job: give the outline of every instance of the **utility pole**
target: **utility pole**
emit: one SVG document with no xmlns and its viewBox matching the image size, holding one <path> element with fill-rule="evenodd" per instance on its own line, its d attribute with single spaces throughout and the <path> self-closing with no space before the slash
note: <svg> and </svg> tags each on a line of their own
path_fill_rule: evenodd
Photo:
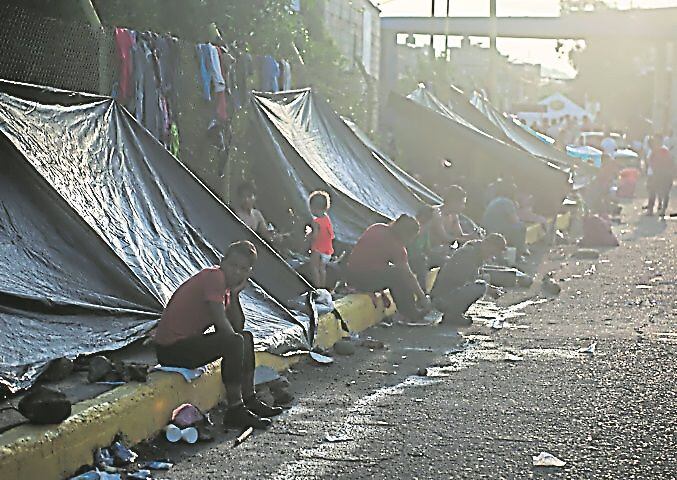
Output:
<svg viewBox="0 0 677 480">
<path fill-rule="evenodd" d="M 430 51 L 431 59 L 434 59 L 435 55 L 433 42 L 434 36 L 433 34 L 430 34 Z M 435 0 L 431 0 L 431 17 L 432 19 L 435 15 Z"/>
<path fill-rule="evenodd" d="M 489 71 L 488 93 L 490 101 L 495 103 L 498 101 L 497 97 L 497 64 L 496 66 L 498 52 L 496 46 L 497 27 L 496 4 L 496 0 L 490 0 L 490 21 L 489 52 L 490 56 Z"/>
<path fill-rule="evenodd" d="M 446 60 L 448 60 L 449 48 L 449 37 L 448 33 L 449 33 L 448 27 L 449 17 L 451 16 L 450 13 L 451 0 L 447 0 L 446 9 L 447 25 L 447 29 L 445 35 L 445 45 L 444 56 Z"/>
</svg>

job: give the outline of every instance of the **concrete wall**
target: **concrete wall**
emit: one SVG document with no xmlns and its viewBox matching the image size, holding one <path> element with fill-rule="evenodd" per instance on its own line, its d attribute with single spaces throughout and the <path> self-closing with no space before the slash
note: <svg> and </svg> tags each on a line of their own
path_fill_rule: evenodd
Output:
<svg viewBox="0 0 677 480">
<path fill-rule="evenodd" d="M 381 44 L 380 33 L 380 10 L 368 0 L 326 0 L 323 2 L 325 27 L 334 40 L 341 53 L 355 66 L 356 59 L 363 62 L 368 73 L 374 78 L 379 79 L 379 68 Z M 371 34 L 369 39 L 365 38 L 364 33 Z"/>
</svg>

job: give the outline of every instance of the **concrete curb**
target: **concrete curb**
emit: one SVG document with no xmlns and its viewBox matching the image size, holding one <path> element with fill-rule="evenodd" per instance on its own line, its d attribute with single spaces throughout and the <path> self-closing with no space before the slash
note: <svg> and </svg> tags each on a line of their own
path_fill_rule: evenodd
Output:
<svg viewBox="0 0 677 480">
<path fill-rule="evenodd" d="M 93 450 L 110 445 L 116 435 L 122 433 L 132 445 L 149 438 L 165 427 L 172 410 L 180 404 L 189 402 L 205 410 L 212 408 L 223 398 L 224 391 L 220 378 L 219 364 L 211 364 L 204 375 L 189 384 L 179 375 L 160 372 L 152 373 L 146 384 L 129 384 L 73 406 L 73 415 L 61 424 L 54 426 L 23 425 L 0 434 L 0 470 L 3 480 L 38 479 L 42 480 L 59 479 L 69 476 L 83 465 L 91 464 Z M 381 299 L 375 307 L 367 294 L 348 295 L 336 302 L 336 311 L 319 317 L 316 344 L 326 350 L 348 334 L 342 326 L 342 319 L 350 332 L 363 331 L 377 324 L 387 315 L 394 313 L 394 306 L 384 310 Z M 259 351 L 256 357 L 257 365 L 266 365 L 282 372 L 304 356 L 282 357 Z M 529 240 L 538 241 L 545 233 L 540 226 L 530 226 Z M 558 228 L 566 230 L 572 217 L 568 213 L 558 216 L 556 223 Z M 427 279 L 430 287 L 434 279 L 434 273 Z"/>
<path fill-rule="evenodd" d="M 151 437 L 166 426 L 172 410 L 180 404 L 189 402 L 204 410 L 212 409 L 223 397 L 224 391 L 220 378 L 220 366 L 216 363 L 207 366 L 207 372 L 189 384 L 180 375 L 161 372 L 152 373 L 145 384 L 129 384 L 105 393 L 93 399 L 81 402 L 73 406 L 73 415 L 61 424 L 53 426 L 23 425 L 0 434 L 0 473 L 3 480 L 50 479 L 59 479 L 69 476 L 83 465 L 91 464 L 93 451 L 97 448 L 110 445 L 117 434 L 122 433 L 132 445 Z M 347 334 L 341 324 L 341 318 L 351 331 L 362 331 L 378 323 L 385 315 L 395 312 L 392 306 L 387 312 L 379 299 L 379 307 L 374 307 L 369 295 L 348 295 L 336 302 L 336 312 L 321 316 L 318 323 L 317 344 L 322 348 L 329 348 L 337 341 Z M 256 360 L 257 365 L 267 365 L 281 372 L 301 360 L 303 356 L 283 357 L 257 351 Z"/>
</svg>

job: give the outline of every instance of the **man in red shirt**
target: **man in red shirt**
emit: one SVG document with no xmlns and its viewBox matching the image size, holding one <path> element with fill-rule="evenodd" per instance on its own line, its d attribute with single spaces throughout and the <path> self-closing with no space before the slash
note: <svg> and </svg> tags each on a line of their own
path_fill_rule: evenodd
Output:
<svg viewBox="0 0 677 480">
<path fill-rule="evenodd" d="M 401 215 L 397 220 L 389 224 L 378 223 L 371 226 L 364 232 L 353 249 L 347 267 L 347 275 L 349 284 L 361 290 L 373 292 L 389 289 L 400 314 L 412 321 L 420 320 L 425 312 L 418 309 L 416 303 L 416 298 L 422 309 L 430 308 L 430 302 L 423 291 L 409 265 L 407 251 L 405 246 L 413 240 L 419 231 L 419 224 L 413 217 L 406 215 Z"/>
<path fill-rule="evenodd" d="M 257 255 L 255 246 L 246 240 L 230 244 L 218 266 L 205 268 L 182 284 L 174 293 L 164 311 L 155 333 L 156 353 L 161 365 L 194 369 L 221 358 L 221 376 L 225 387 L 228 407 L 224 420 L 224 426 L 265 428 L 272 422 L 267 418 L 281 413 L 282 409 L 268 406 L 256 398 L 254 388 L 254 372 L 255 364 L 253 335 L 244 329 L 244 316 L 238 295 L 245 288 Z M 204 333 L 213 327 L 214 333 Z"/>
<path fill-rule="evenodd" d="M 657 212 L 659 216 L 665 215 L 668 207 L 670 193 L 672 188 L 677 168 L 675 166 L 669 149 L 663 145 L 662 138 L 658 135 L 652 137 L 651 148 L 651 153 L 647 162 L 647 187 L 649 191 L 649 195 L 647 211 L 647 215 L 653 215 L 655 201 L 658 199 L 658 207 Z"/>
</svg>

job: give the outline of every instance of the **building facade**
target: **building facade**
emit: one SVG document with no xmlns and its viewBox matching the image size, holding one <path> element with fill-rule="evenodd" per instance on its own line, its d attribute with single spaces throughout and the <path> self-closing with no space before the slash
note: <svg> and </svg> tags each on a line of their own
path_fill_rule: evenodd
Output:
<svg viewBox="0 0 677 480">
<path fill-rule="evenodd" d="M 371 0 L 326 0 L 321 3 L 323 10 L 324 23 L 327 31 L 333 38 L 339 50 L 353 68 L 359 68 L 358 61 L 362 64 L 367 74 L 377 80 L 379 76 L 380 54 L 381 43 L 380 32 L 380 11 Z"/>
</svg>

